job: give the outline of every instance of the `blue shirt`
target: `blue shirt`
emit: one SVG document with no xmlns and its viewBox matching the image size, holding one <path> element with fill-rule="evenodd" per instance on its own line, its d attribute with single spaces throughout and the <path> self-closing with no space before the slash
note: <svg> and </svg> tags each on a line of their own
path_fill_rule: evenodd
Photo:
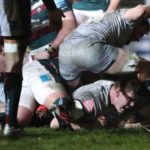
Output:
<svg viewBox="0 0 150 150">
<path fill-rule="evenodd" d="M 110 0 L 81 0 L 77 2 L 74 2 L 73 7 L 74 9 L 81 10 L 93 11 L 94 10 L 101 10 L 106 11 L 110 3 Z"/>
</svg>

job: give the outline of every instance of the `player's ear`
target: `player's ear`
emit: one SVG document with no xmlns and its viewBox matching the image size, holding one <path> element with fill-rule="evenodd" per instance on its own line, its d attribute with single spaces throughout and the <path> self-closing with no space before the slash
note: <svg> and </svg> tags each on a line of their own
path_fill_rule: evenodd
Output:
<svg viewBox="0 0 150 150">
<path fill-rule="evenodd" d="M 118 97 L 120 93 L 121 92 L 119 87 L 116 87 L 115 89 L 115 93 L 116 97 Z"/>
</svg>

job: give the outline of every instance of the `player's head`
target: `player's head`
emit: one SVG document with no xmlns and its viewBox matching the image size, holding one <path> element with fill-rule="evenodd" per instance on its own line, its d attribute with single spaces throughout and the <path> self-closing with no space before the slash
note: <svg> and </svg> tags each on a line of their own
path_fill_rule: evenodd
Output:
<svg viewBox="0 0 150 150">
<path fill-rule="evenodd" d="M 129 38 L 126 44 L 129 44 L 129 42 L 134 41 L 139 41 L 140 39 L 141 37 L 142 39 L 143 35 L 148 33 L 149 31 L 149 27 L 150 29 L 148 20 L 142 20 L 142 21 L 136 24 L 133 30 L 133 32 Z"/>
<path fill-rule="evenodd" d="M 119 113 L 122 113 L 128 109 L 132 108 L 133 107 L 138 105 L 138 106 L 142 105 L 146 102 L 144 101 L 148 99 L 145 97 L 149 95 L 149 92 L 143 82 L 142 82 L 138 80 L 136 75 L 132 74 L 126 74 L 128 75 L 123 75 L 114 85 L 111 90 L 110 94 L 111 104 L 113 104 L 116 108 Z"/>
</svg>

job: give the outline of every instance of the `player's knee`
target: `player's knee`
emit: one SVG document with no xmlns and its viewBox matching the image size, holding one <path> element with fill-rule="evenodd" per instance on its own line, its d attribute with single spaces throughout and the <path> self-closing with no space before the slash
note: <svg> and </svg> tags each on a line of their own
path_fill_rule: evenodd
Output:
<svg viewBox="0 0 150 150">
<path fill-rule="evenodd" d="M 32 112 L 29 110 L 22 107 L 20 107 L 18 108 L 17 119 L 18 123 L 22 126 L 26 126 L 30 124 L 31 121 L 33 116 L 33 112 Z"/>
</svg>

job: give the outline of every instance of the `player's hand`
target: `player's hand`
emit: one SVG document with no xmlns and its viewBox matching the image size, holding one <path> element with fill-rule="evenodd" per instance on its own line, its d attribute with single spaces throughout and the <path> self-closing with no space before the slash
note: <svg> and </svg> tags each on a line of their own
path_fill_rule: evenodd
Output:
<svg viewBox="0 0 150 150">
<path fill-rule="evenodd" d="M 97 122 L 98 121 L 100 126 L 105 126 L 107 123 L 106 117 L 104 116 L 100 116 L 97 118 Z"/>
<path fill-rule="evenodd" d="M 34 60 L 47 59 L 51 56 L 50 55 L 48 51 L 46 50 L 44 50 L 38 53 L 33 56 L 32 56 Z"/>
</svg>

